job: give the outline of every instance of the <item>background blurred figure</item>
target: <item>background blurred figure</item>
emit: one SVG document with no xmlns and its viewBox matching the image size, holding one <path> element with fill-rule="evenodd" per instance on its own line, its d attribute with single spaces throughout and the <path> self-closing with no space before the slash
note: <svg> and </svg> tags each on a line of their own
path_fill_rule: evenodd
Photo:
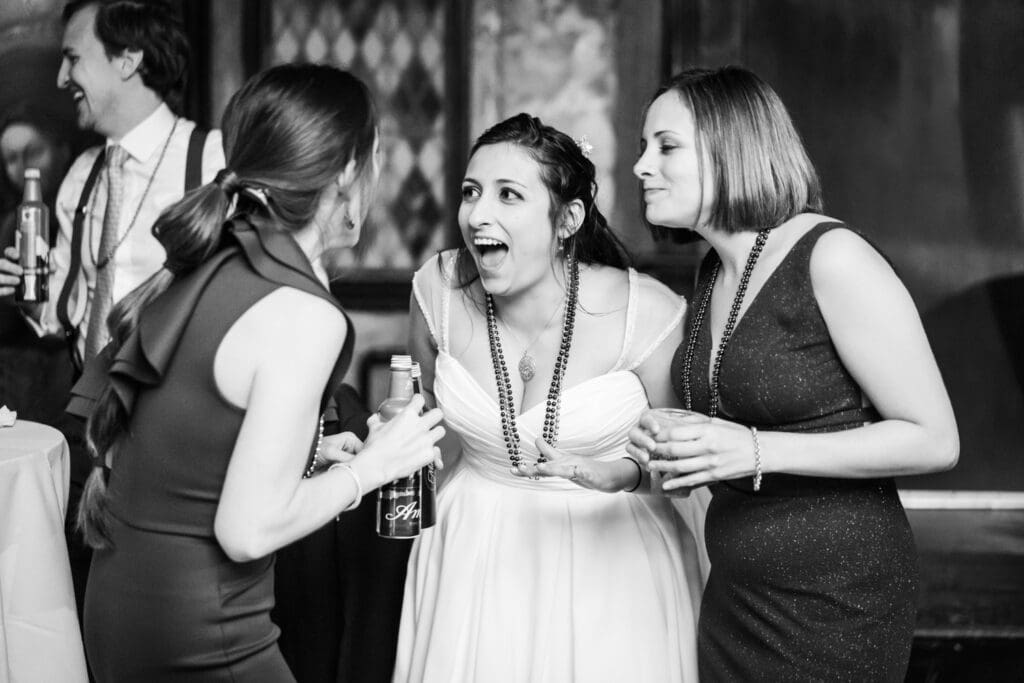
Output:
<svg viewBox="0 0 1024 683">
<path fill-rule="evenodd" d="M 0 300 L 0 403 L 18 411 L 20 418 L 65 428 L 64 408 L 67 403 L 73 369 L 64 340 L 59 337 L 40 338 L 14 306 L 12 294 Z M 2 180 L 16 197 L 21 197 L 24 187 L 25 168 L 37 168 L 40 173 L 44 201 L 50 209 L 50 246 L 54 246 L 59 230 L 54 204 L 57 190 L 71 162 L 72 144 L 65 118 L 53 113 L 48 106 L 22 103 L 0 118 L 0 158 L 3 164 Z M 0 214 L 0 250 L 14 246 L 17 225 L 16 203 Z"/>
<path fill-rule="evenodd" d="M 212 130 L 209 135 L 175 113 L 184 85 L 189 47 L 179 17 L 170 4 L 161 0 L 73 0 L 64 7 L 63 59 L 56 79 L 58 87 L 71 92 L 78 127 L 106 138 L 105 144 L 88 149 L 75 160 L 58 191 L 54 213 L 60 226 L 51 256 L 50 300 L 45 306 L 22 307 L 26 320 L 39 335 L 69 340 L 72 356 L 80 361 L 96 353 L 107 341 L 106 317 L 112 306 L 162 267 L 167 253 L 150 229 L 160 212 L 182 196 L 186 189 L 211 180 L 224 163 L 220 132 Z M 91 464 L 78 428 L 67 433 L 71 451 L 71 481 L 68 509 L 68 543 L 78 604 L 81 609 L 91 553 L 71 527 Z M 15 251 L 9 249 L 0 260 L 0 296 L 11 293 L 21 272 Z"/>
<path fill-rule="evenodd" d="M 179 18 L 169 3 L 159 0 L 143 3 L 126 0 L 73 0 L 64 9 L 63 57 L 56 84 L 72 94 L 78 127 L 106 137 L 104 146 L 91 148 L 76 159 L 57 194 L 56 213 L 61 228 L 52 257 L 51 299 L 45 307 L 25 309 L 41 334 L 69 334 L 76 357 L 87 360 L 109 339 L 104 323 L 110 307 L 161 267 L 166 253 L 149 230 L 159 213 L 183 194 L 186 188 L 209 180 L 224 165 L 220 135 L 196 133 L 196 125 L 175 113 L 184 84 L 188 45 Z M 0 293 L 20 271 L 16 264 L 0 259 Z"/>
</svg>

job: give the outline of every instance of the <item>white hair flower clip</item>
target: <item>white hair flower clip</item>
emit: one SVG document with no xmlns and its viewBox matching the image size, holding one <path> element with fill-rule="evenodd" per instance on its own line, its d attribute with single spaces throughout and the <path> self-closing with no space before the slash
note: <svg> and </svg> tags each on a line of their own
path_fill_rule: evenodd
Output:
<svg viewBox="0 0 1024 683">
<path fill-rule="evenodd" d="M 589 142 L 588 137 L 584 134 L 579 138 L 574 140 L 584 157 L 589 159 L 594 149 L 593 145 Z"/>
</svg>

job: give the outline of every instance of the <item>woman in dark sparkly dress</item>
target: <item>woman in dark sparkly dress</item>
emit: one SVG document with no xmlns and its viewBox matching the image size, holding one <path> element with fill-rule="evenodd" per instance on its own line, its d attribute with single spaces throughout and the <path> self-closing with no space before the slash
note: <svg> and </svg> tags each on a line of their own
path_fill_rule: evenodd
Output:
<svg viewBox="0 0 1024 683">
<path fill-rule="evenodd" d="M 661 430 L 648 414 L 631 433 L 632 453 L 649 459 L 649 469 L 664 473 L 666 491 L 709 485 L 713 494 L 704 529 L 712 565 L 699 620 L 700 680 L 785 681 L 823 680 L 902 681 L 909 659 L 917 593 L 917 561 L 913 538 L 891 477 L 952 468 L 959 454 L 958 436 L 950 403 L 912 299 L 884 257 L 853 230 L 822 214 L 820 182 L 784 107 L 772 89 L 748 70 L 728 68 L 684 71 L 658 93 L 646 112 L 640 157 L 633 170 L 643 184 L 646 218 L 654 225 L 695 231 L 712 246 L 700 269 L 685 338 L 670 368 L 682 403 L 714 418 Z"/>
</svg>

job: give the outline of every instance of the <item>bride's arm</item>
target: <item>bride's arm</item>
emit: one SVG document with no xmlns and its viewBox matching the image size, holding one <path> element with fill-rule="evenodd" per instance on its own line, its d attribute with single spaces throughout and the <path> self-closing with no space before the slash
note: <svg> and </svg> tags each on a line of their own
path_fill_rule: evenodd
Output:
<svg viewBox="0 0 1024 683">
<path fill-rule="evenodd" d="M 420 363 L 421 373 L 421 390 L 427 406 L 431 408 L 436 407 L 436 400 L 434 392 L 437 350 L 436 343 L 414 293 L 410 301 L 410 327 L 408 347 L 413 360 Z M 443 439 L 437 444 L 441 451 L 445 470 L 451 472 L 451 467 L 457 460 L 461 450 L 457 436 L 449 430 Z"/>
</svg>

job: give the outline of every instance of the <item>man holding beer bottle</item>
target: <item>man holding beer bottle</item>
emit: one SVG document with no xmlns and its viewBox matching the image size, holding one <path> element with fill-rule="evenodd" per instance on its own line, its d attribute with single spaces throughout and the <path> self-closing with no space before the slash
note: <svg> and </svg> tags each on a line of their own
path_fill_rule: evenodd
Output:
<svg viewBox="0 0 1024 683">
<path fill-rule="evenodd" d="M 187 188 L 209 182 L 224 163 L 220 132 L 205 132 L 175 113 L 184 84 L 189 46 L 179 19 L 170 4 L 161 0 L 142 3 L 125 0 L 73 0 L 64 7 L 63 58 L 57 78 L 58 86 L 72 93 L 78 127 L 106 137 L 106 144 L 89 149 L 76 159 L 60 187 L 54 209 L 60 230 L 50 256 L 49 293 L 47 302 L 20 304 L 26 319 L 39 336 L 65 336 L 77 363 L 86 362 L 107 343 L 106 316 L 116 302 L 162 267 L 166 254 L 149 229 L 163 209 L 182 197 Z M 68 434 L 71 451 L 71 489 L 67 519 L 75 519 L 81 487 L 91 467 L 79 434 Z M 13 293 L 24 273 L 17 250 L 8 247 L 0 260 L 0 298 Z M 69 547 L 77 599 L 81 606 L 90 554 L 69 528 Z"/>
<path fill-rule="evenodd" d="M 21 418 L 64 429 L 63 413 L 72 376 L 71 364 L 62 340 L 56 337 L 40 339 L 14 305 L 14 293 L 0 299 L 0 404 L 16 410 Z M 9 109 L 0 122 L 0 159 L 3 163 L 0 179 L 23 201 L 26 195 L 41 194 L 41 206 L 52 207 L 59 185 L 71 162 L 71 141 L 68 137 L 64 117 L 53 111 L 48 102 L 41 98 L 32 102 L 21 102 Z M 14 205 L 0 217 L 0 249 L 17 246 L 22 212 Z M 51 247 L 58 231 L 55 216 L 48 210 L 49 220 L 36 230 L 45 242 L 38 251 L 43 254 Z M 26 186 L 26 171 L 38 172 L 38 190 Z M 39 213 L 38 208 L 28 214 L 32 216 Z"/>
</svg>

